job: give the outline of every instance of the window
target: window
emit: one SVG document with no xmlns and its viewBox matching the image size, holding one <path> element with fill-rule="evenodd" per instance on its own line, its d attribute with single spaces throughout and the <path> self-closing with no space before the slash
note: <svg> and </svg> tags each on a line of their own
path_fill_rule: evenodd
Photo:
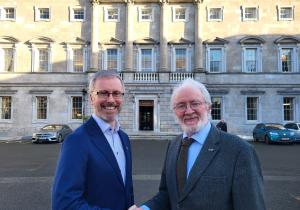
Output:
<svg viewBox="0 0 300 210">
<path fill-rule="evenodd" d="M 257 121 L 258 119 L 258 97 L 247 97 L 246 100 L 246 110 L 247 108 L 246 113 L 247 111 L 246 115 L 247 115 L 246 117 L 247 121 Z"/>
<path fill-rule="evenodd" d="M 254 20 L 254 21 L 258 20 L 258 11 L 259 11 L 257 7 L 243 7 L 243 21 Z"/>
<path fill-rule="evenodd" d="M 120 15 L 119 8 L 105 8 L 105 21 L 118 22 L 119 22 Z"/>
<path fill-rule="evenodd" d="M 48 105 L 48 101 L 47 96 L 36 96 L 36 103 L 35 101 L 36 109 L 36 119 L 39 120 L 43 120 L 47 119 Z"/>
<path fill-rule="evenodd" d="M 139 71 L 143 71 L 147 72 L 152 71 L 154 70 L 153 63 L 153 49 L 139 49 L 139 53 L 140 57 L 139 62 Z"/>
<path fill-rule="evenodd" d="M 294 7 L 288 6 L 286 7 L 278 7 L 278 19 L 281 20 L 293 20 L 294 18 Z"/>
<path fill-rule="evenodd" d="M 112 70 L 117 71 L 118 69 L 118 49 L 107 49 L 107 70 Z"/>
<path fill-rule="evenodd" d="M 153 21 L 153 15 L 152 8 L 139 8 L 139 20 L 140 22 L 145 21 Z"/>
<path fill-rule="evenodd" d="M 187 49 L 185 48 L 175 48 L 175 71 L 187 71 Z"/>
<path fill-rule="evenodd" d="M 39 48 L 38 51 L 39 58 L 38 61 L 39 59 L 38 71 L 41 72 L 48 72 L 49 70 L 49 54 L 48 49 L 43 48 Z"/>
<path fill-rule="evenodd" d="M 292 59 L 293 51 L 293 49 L 291 48 L 282 48 L 281 51 L 281 71 L 284 72 L 292 72 L 292 67 L 293 59 L 292 61 L 293 57 Z"/>
<path fill-rule="evenodd" d="M 49 21 L 50 19 L 50 8 L 43 8 L 35 7 L 35 20 L 37 21 L 41 21 L 41 20 L 45 21 Z"/>
<path fill-rule="evenodd" d="M 283 115 L 284 121 L 294 121 L 295 109 L 294 111 L 295 107 L 294 104 L 295 99 L 292 97 L 283 97 Z"/>
<path fill-rule="evenodd" d="M 79 48 L 81 49 L 74 49 L 73 52 L 73 71 L 76 72 L 83 72 L 83 49 Z"/>
<path fill-rule="evenodd" d="M 83 115 L 82 116 L 83 112 L 83 101 L 82 96 L 73 96 L 71 97 L 72 103 L 72 118 L 70 119 L 82 119 Z"/>
<path fill-rule="evenodd" d="M 0 48 L 0 72 L 13 72 L 14 70 L 14 49 L 12 48 Z"/>
<path fill-rule="evenodd" d="M 213 73 L 224 72 L 225 70 L 225 63 L 224 48 L 222 47 L 208 47 L 207 50 L 207 68 L 209 72 Z"/>
<path fill-rule="evenodd" d="M 0 120 L 10 120 L 12 115 L 12 100 L 11 96 L 0 96 Z"/>
<path fill-rule="evenodd" d="M 246 72 L 250 73 L 253 72 L 258 72 L 259 70 L 259 65 L 260 67 L 258 60 L 258 48 L 245 47 L 243 50 L 244 54 L 243 59 L 243 71 Z"/>
<path fill-rule="evenodd" d="M 84 21 L 85 19 L 85 8 L 81 7 L 71 7 L 69 8 L 70 14 L 70 21 Z"/>
<path fill-rule="evenodd" d="M 0 8 L 0 20 L 15 20 L 16 18 L 16 9 L 13 7 L 2 7 L 4 8 Z"/>
<path fill-rule="evenodd" d="M 211 21 L 222 21 L 223 19 L 223 9 L 221 8 L 209 8 L 208 11 L 208 20 Z"/>
<path fill-rule="evenodd" d="M 179 7 L 181 8 L 177 7 L 178 8 L 174 7 L 173 8 L 173 19 L 174 23 L 176 21 L 188 21 L 188 17 L 187 8 L 183 8 Z"/>
<path fill-rule="evenodd" d="M 211 110 L 211 114 L 212 120 L 221 120 L 222 118 L 222 98 L 220 97 L 211 97 L 212 105 Z"/>
</svg>

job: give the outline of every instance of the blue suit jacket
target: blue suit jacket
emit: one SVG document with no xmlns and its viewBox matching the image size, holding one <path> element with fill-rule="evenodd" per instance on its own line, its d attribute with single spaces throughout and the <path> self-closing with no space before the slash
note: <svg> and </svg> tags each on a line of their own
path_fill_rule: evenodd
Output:
<svg viewBox="0 0 300 210">
<path fill-rule="evenodd" d="M 153 198 L 145 203 L 152 210 L 246 210 L 265 210 L 263 180 L 259 161 L 254 148 L 249 144 L 238 137 L 221 131 L 212 126 L 207 138 L 191 170 L 185 186 L 181 195 L 178 191 L 176 177 L 176 163 L 181 143 L 182 135 L 178 136 L 174 141 L 170 142 L 167 151 L 158 194 Z"/>
<path fill-rule="evenodd" d="M 66 139 L 62 145 L 60 157 L 56 171 L 52 192 L 52 210 L 69 209 L 78 209 L 127 210 L 134 202 L 132 176 L 132 167 L 131 148 L 128 136 L 123 131 L 119 130 L 119 135 L 122 142 L 126 160 L 126 180 L 124 185 L 119 167 L 110 146 L 101 130 L 93 118 L 91 118 L 70 135 Z"/>
</svg>

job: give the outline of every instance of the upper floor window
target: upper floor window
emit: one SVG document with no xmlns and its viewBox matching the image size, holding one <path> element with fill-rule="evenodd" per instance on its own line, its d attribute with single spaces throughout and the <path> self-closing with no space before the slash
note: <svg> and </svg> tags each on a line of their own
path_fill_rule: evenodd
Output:
<svg viewBox="0 0 300 210">
<path fill-rule="evenodd" d="M 208 53 L 209 55 L 209 64 L 208 68 L 209 72 L 215 73 L 216 72 L 223 72 L 223 56 L 224 52 L 223 48 L 212 48 L 214 47 L 210 48 Z"/>
<path fill-rule="evenodd" d="M 294 7 L 290 6 L 286 6 L 282 7 L 277 7 L 278 11 L 278 20 L 293 20 L 294 18 Z"/>
<path fill-rule="evenodd" d="M 247 121 L 257 121 L 258 119 L 258 104 L 259 106 L 258 101 L 259 103 L 258 97 L 247 97 L 246 100 L 246 117 Z"/>
<path fill-rule="evenodd" d="M 3 7 L 1 8 L 0 9 L 0 20 L 15 20 L 16 18 L 16 9 L 13 7 Z"/>
<path fill-rule="evenodd" d="M 35 7 L 35 20 L 37 21 L 41 21 L 41 20 L 45 21 L 49 21 L 50 19 L 50 8 L 45 8 Z"/>
<path fill-rule="evenodd" d="M 187 48 L 175 48 L 174 51 L 175 61 L 174 63 L 175 67 L 175 71 L 183 71 L 183 72 L 187 71 L 187 60 L 188 62 L 187 53 Z"/>
<path fill-rule="evenodd" d="M 211 21 L 222 21 L 223 19 L 223 8 L 208 8 L 208 20 Z"/>
<path fill-rule="evenodd" d="M 13 72 L 14 70 L 14 63 L 15 58 L 14 53 L 14 49 L 12 48 L 0 48 L 0 72 Z"/>
<path fill-rule="evenodd" d="M 86 17 L 84 16 L 86 16 L 86 12 L 84 7 L 71 7 L 69 8 L 70 16 L 70 21 L 84 21 Z"/>
<path fill-rule="evenodd" d="M 38 58 L 38 63 L 37 70 L 40 72 L 48 72 L 49 70 L 49 52 L 47 48 L 38 48 L 36 54 L 37 52 Z"/>
<path fill-rule="evenodd" d="M 222 97 L 218 97 L 214 96 L 212 97 L 211 98 L 212 103 L 211 110 L 211 114 L 212 120 L 221 120 L 223 118 L 222 115 Z"/>
<path fill-rule="evenodd" d="M 152 48 L 147 48 L 143 49 L 139 49 L 139 61 L 138 70 L 141 71 L 149 72 L 150 71 L 154 71 L 154 53 Z"/>
<path fill-rule="evenodd" d="M 149 22 L 153 21 L 153 12 L 152 8 L 139 8 L 139 20 L 140 22 L 145 21 L 143 22 L 147 21 Z"/>
<path fill-rule="evenodd" d="M 113 48 L 111 49 L 107 49 L 106 52 L 106 60 L 107 68 L 105 69 L 109 70 L 118 71 L 118 65 L 119 61 L 118 63 L 119 58 L 118 54 L 118 50 L 117 48 Z"/>
<path fill-rule="evenodd" d="M 259 11 L 258 7 L 243 7 L 243 21 L 254 20 L 254 21 L 258 20 L 259 15 Z"/>
<path fill-rule="evenodd" d="M 280 55 L 281 61 L 281 71 L 284 72 L 292 72 L 293 56 L 293 50 L 294 52 L 293 48 L 281 48 L 280 51 L 281 51 Z"/>
<path fill-rule="evenodd" d="M 179 7 L 173 7 L 173 19 L 174 23 L 176 21 L 188 21 L 188 12 L 187 8 Z"/>
<path fill-rule="evenodd" d="M 119 8 L 105 8 L 105 21 L 118 22 L 119 22 L 120 18 L 120 12 Z"/>
<path fill-rule="evenodd" d="M 12 115 L 12 97 L 10 96 L 0 96 L 0 120 L 10 120 Z"/>
<path fill-rule="evenodd" d="M 295 98 L 293 97 L 283 97 L 283 120 L 286 121 L 294 121 L 295 117 Z"/>
</svg>

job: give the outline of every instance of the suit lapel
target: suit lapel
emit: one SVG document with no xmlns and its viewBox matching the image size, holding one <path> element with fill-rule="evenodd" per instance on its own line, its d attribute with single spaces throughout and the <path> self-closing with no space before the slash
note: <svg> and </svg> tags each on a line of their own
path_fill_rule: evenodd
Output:
<svg viewBox="0 0 300 210">
<path fill-rule="evenodd" d="M 110 146 L 106 138 L 94 119 L 91 117 L 88 121 L 86 125 L 87 131 L 90 137 L 91 141 L 96 147 L 104 156 L 112 167 L 117 176 L 120 183 L 124 186 L 121 173 L 116 159 Z"/>
<path fill-rule="evenodd" d="M 217 134 L 217 132 L 213 126 L 212 127 L 204 144 L 193 166 L 191 170 L 182 194 L 179 201 L 183 200 L 188 194 L 196 183 L 198 179 L 202 176 L 204 172 L 211 162 L 216 154 L 218 153 L 219 147 L 219 137 Z"/>
</svg>

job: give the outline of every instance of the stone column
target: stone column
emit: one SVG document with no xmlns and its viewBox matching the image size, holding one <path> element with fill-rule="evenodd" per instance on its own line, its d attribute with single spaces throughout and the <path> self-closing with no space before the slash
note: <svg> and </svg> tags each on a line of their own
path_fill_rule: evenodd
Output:
<svg viewBox="0 0 300 210">
<path fill-rule="evenodd" d="M 131 19 L 135 16 L 133 15 L 132 14 L 132 4 L 133 4 L 131 0 L 127 0 L 126 7 L 126 34 L 125 43 L 126 41 L 125 48 L 125 71 L 132 71 L 133 67 L 133 31 L 132 26 L 133 20 Z"/>
<path fill-rule="evenodd" d="M 98 25 L 99 17 L 99 0 L 91 0 L 92 7 L 91 16 L 91 36 L 90 63 L 90 71 L 96 71 L 99 69 L 98 62 L 99 58 L 98 60 L 99 49 L 98 47 L 99 31 L 99 23 Z"/>
<path fill-rule="evenodd" d="M 167 27 L 168 25 L 166 16 L 167 2 L 166 0 L 161 0 L 160 3 L 161 3 L 160 12 L 160 66 L 159 70 L 160 72 L 164 72 L 168 71 L 168 55 L 167 38 L 166 36 L 167 32 Z"/>
<path fill-rule="evenodd" d="M 195 70 L 196 72 L 200 72 L 203 71 L 203 52 L 202 35 L 202 24 L 203 22 L 201 14 L 201 0 L 195 0 Z"/>
</svg>

